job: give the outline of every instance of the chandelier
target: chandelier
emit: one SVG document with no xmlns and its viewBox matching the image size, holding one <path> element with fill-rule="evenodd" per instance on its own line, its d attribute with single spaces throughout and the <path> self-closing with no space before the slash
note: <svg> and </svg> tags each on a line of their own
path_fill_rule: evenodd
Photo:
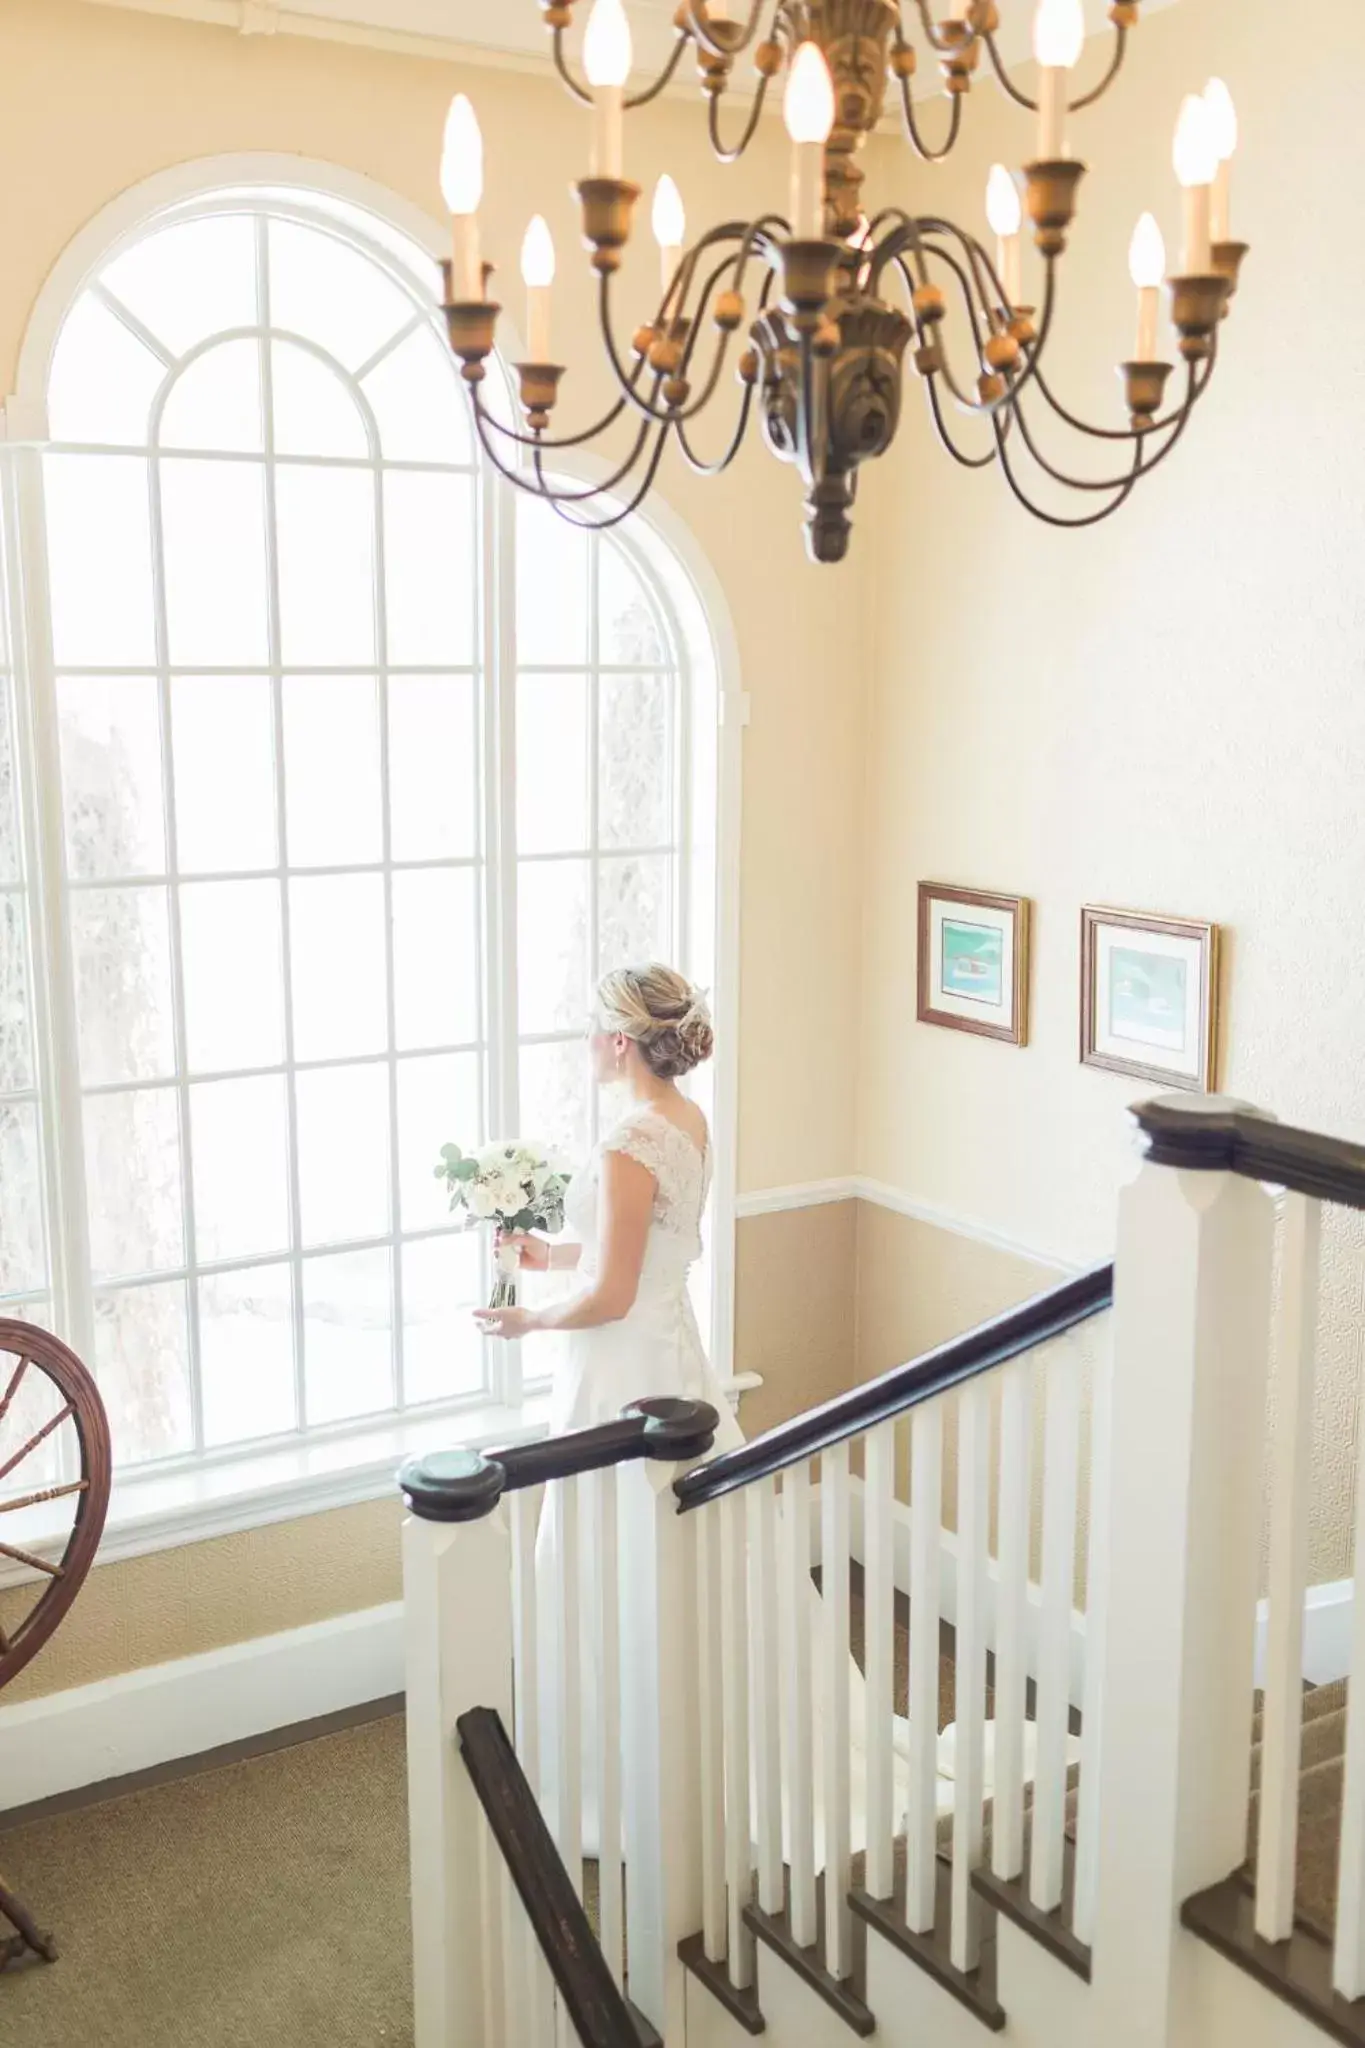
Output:
<svg viewBox="0 0 1365 2048">
<path fill-rule="evenodd" d="M 499 419 L 480 391 L 498 320 L 479 243 L 483 142 L 470 101 L 457 95 L 447 121 L 441 186 L 454 223 L 444 311 L 484 452 L 499 472 L 580 525 L 615 525 L 645 499 L 671 439 L 694 471 L 717 475 L 734 460 L 756 411 L 768 448 L 797 469 L 804 489 L 807 551 L 820 563 L 846 556 L 859 466 L 889 449 L 898 429 L 907 362 L 919 380 L 941 445 L 968 470 L 998 466 L 1019 503 L 1055 527 L 1086 527 L 1115 512 L 1176 445 L 1208 383 L 1246 246 L 1229 238 L 1229 164 L 1237 142 L 1237 114 L 1221 80 L 1183 101 L 1175 133 L 1174 168 L 1185 199 L 1183 260 L 1166 288 L 1183 374 L 1172 402 L 1157 336 L 1166 251 L 1153 215 L 1140 219 L 1128 255 L 1138 296 L 1137 347 L 1117 368 L 1127 424 L 1089 422 L 1061 401 L 1044 367 L 1057 307 L 1059 270 L 1086 166 L 1070 150 L 1071 117 L 1101 98 L 1118 74 L 1139 15 L 1139 0 L 1113 0 L 1114 49 L 1095 87 L 1072 94 L 1086 33 L 1081 0 L 1040 0 L 1032 28 L 1039 97 L 1022 92 L 1000 56 L 996 0 L 965 0 L 955 17 L 935 21 L 929 0 L 905 0 L 942 74 L 948 104 L 942 142 L 928 146 L 911 91 L 919 54 L 905 32 L 901 0 L 751 0 L 744 21 L 729 18 L 730 0 L 680 0 L 669 61 L 651 85 L 627 98 L 633 51 L 622 0 L 594 0 L 585 30 L 580 83 L 565 49 L 576 0 L 548 0 L 543 9 L 559 76 L 591 113 L 590 174 L 576 186 L 596 286 L 602 345 L 616 394 L 601 418 L 575 432 L 552 432 L 565 367 L 553 360 L 550 316 L 556 252 L 543 217 L 532 219 L 521 252 L 527 300 L 527 361 L 517 365 L 522 422 Z M 690 48 L 696 57 L 713 150 L 733 162 L 753 140 L 770 87 L 785 72 L 784 116 L 792 147 L 789 211 L 718 223 L 688 242 L 681 196 L 670 176 L 659 180 L 651 216 L 663 273 L 655 310 L 619 338 L 619 273 L 641 191 L 624 176 L 623 117 L 662 92 Z M 959 137 L 965 100 L 984 57 L 1009 97 L 1036 117 L 1034 156 L 1018 172 L 994 166 L 984 202 L 993 248 L 970 229 L 934 214 L 886 206 L 869 218 L 861 206 L 863 144 L 882 116 L 889 81 L 899 93 L 907 138 L 922 160 L 941 162 Z M 1058 431 L 1104 453 L 1098 475 L 1070 473 L 1038 440 L 1037 419 L 1050 415 Z M 568 480 L 555 467 L 558 455 L 625 435 L 605 477 L 593 486 Z M 747 56 L 758 75 L 752 103 L 729 137 L 722 105 L 737 61 Z M 717 453 L 698 449 L 694 423 L 729 394 L 734 413 Z M 1042 262 L 1036 304 L 1023 303 L 1022 240 L 1025 215 Z M 980 422 L 966 447 L 952 430 L 962 417 Z M 724 373 L 734 345 L 737 397 Z"/>
</svg>

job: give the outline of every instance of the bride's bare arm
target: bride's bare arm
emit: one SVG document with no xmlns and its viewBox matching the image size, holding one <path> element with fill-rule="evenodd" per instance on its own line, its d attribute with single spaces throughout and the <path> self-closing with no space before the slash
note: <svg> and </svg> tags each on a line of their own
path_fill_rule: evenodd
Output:
<svg viewBox="0 0 1365 2048">
<path fill-rule="evenodd" d="M 511 1339 L 539 1330 L 579 1330 L 602 1326 L 623 1319 L 633 1305 L 637 1295 L 656 1189 L 655 1177 L 641 1164 L 625 1154 L 609 1151 L 602 1156 L 599 1207 L 600 1247 L 599 1270 L 590 1287 L 572 1298 L 539 1310 L 514 1309 L 478 1311 L 478 1319 L 490 1333 Z"/>
<path fill-rule="evenodd" d="M 509 1246 L 516 1249 L 521 1269 L 531 1271 L 566 1271 L 575 1269 L 580 1263 L 583 1246 L 579 1243 L 553 1244 L 544 1238 L 526 1233 L 507 1233 L 498 1237 L 498 1247 Z"/>
</svg>

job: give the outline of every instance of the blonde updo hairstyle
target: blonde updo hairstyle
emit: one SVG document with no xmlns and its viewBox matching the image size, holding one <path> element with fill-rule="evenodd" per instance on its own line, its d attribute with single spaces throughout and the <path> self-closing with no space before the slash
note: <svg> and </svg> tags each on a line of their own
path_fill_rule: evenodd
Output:
<svg viewBox="0 0 1365 2048">
<path fill-rule="evenodd" d="M 597 989 L 598 1015 L 603 1031 L 623 1034 L 636 1043 L 648 1070 L 660 1079 L 676 1079 L 712 1056 L 713 1030 L 705 998 L 679 973 L 659 963 L 620 969 L 604 976 Z"/>
</svg>

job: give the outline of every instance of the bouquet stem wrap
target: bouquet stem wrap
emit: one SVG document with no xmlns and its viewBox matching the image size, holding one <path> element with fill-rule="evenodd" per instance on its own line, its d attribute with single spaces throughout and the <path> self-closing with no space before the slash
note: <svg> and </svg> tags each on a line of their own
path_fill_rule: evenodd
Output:
<svg viewBox="0 0 1365 2048">
<path fill-rule="evenodd" d="M 513 1246 L 501 1245 L 495 1252 L 496 1279 L 490 1303 L 492 1310 L 518 1306 L 518 1278 L 520 1270 L 519 1254 Z"/>
</svg>

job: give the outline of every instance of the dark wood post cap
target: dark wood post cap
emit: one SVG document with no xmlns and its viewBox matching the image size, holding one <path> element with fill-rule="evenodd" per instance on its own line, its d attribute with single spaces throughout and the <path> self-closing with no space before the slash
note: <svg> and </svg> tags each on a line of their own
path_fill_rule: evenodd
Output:
<svg viewBox="0 0 1365 2048">
<path fill-rule="evenodd" d="M 706 1402 L 660 1397 L 632 1403 L 622 1412 L 625 1418 L 643 1418 L 645 1424 L 642 1441 L 643 1454 L 652 1460 L 678 1462 L 701 1456 L 712 1448 L 719 1419 L 716 1409 Z"/>
<path fill-rule="evenodd" d="M 424 1520 L 455 1523 L 479 1520 L 491 1512 L 503 1493 L 507 1476 L 501 1464 L 477 1451 L 455 1448 L 407 1460 L 399 1470 L 398 1482 L 411 1513 Z"/>
</svg>

